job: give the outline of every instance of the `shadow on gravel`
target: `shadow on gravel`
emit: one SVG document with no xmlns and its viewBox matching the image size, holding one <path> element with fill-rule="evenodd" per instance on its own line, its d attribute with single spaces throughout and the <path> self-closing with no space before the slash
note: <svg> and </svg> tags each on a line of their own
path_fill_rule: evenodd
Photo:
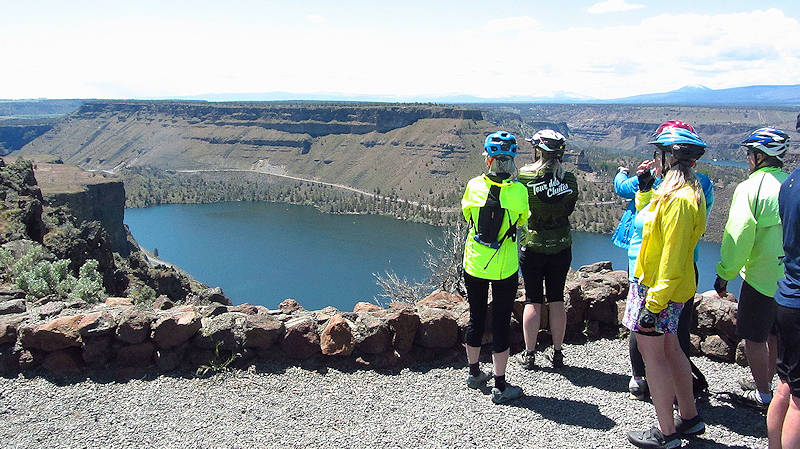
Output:
<svg viewBox="0 0 800 449">
<path fill-rule="evenodd" d="M 601 430 L 611 430 L 617 425 L 615 421 L 602 414 L 597 405 L 573 400 L 534 396 L 526 396 L 518 400 L 512 401 L 502 405 L 528 409 L 551 421 L 563 424 Z"/>
<path fill-rule="evenodd" d="M 684 447 L 689 447 L 693 449 L 751 449 L 746 446 L 736 445 L 730 445 L 709 440 L 702 438 L 694 438 L 692 439 L 684 440 L 688 442 Z"/>
<path fill-rule="evenodd" d="M 561 374 L 574 385 L 578 387 L 582 387 L 591 386 L 611 392 L 627 392 L 628 376 L 612 373 L 608 373 L 590 368 L 582 367 L 567 366 L 558 369 L 546 368 L 540 368 L 541 371 Z"/>
<path fill-rule="evenodd" d="M 708 403 L 698 404 L 704 420 L 708 424 L 714 424 L 722 426 L 737 434 L 761 438 L 766 438 L 766 419 L 764 414 L 757 410 L 741 406 L 736 406 L 735 403 L 726 398 L 724 394 L 715 394 L 715 398 L 723 404 L 716 405 Z"/>
</svg>

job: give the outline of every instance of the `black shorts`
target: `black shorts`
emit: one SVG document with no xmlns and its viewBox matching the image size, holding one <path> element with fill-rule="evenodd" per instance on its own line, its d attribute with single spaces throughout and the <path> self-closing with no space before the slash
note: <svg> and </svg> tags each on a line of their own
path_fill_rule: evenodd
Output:
<svg viewBox="0 0 800 449">
<path fill-rule="evenodd" d="M 542 304 L 545 300 L 549 303 L 564 301 L 564 290 L 566 278 L 572 259 L 571 247 L 569 247 L 556 254 L 544 254 L 535 252 L 529 249 L 520 250 L 520 265 L 524 281 L 526 299 L 524 304 Z"/>
<path fill-rule="evenodd" d="M 793 396 L 800 398 L 800 309 L 791 308 L 780 305 L 776 306 L 776 326 L 778 337 L 777 366 L 777 374 L 782 381 L 788 383 Z"/>
<path fill-rule="evenodd" d="M 770 334 L 775 334 L 776 301 L 772 298 L 762 294 L 753 288 L 745 281 L 742 285 L 738 302 L 737 323 L 737 327 L 736 332 L 739 337 L 753 342 L 762 343 L 766 342 Z"/>
</svg>

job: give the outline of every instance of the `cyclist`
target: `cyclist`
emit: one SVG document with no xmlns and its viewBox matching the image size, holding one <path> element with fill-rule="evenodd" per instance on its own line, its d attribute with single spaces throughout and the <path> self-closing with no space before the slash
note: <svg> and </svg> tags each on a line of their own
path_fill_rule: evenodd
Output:
<svg viewBox="0 0 800 449">
<path fill-rule="evenodd" d="M 663 130 L 651 143 L 656 145 L 654 168 L 663 172 L 663 178 L 657 189 L 638 192 L 636 200 L 641 207 L 637 217 L 643 224 L 641 247 L 637 258 L 623 322 L 635 335 L 646 366 L 647 380 L 659 425 L 648 430 L 628 432 L 628 440 L 637 447 L 657 447 L 672 448 L 681 446 L 680 437 L 700 434 L 705 431 L 705 425 L 696 408 L 692 388 L 690 364 L 680 345 L 677 335 L 680 314 L 685 304 L 696 292 L 696 274 L 693 268 L 693 253 L 700 236 L 705 232 L 706 208 L 702 188 L 693 168 L 697 159 L 704 154 L 706 145 L 695 133 L 683 128 L 670 127 Z M 676 396 L 679 406 L 679 416 L 673 417 L 673 403 Z"/>
<path fill-rule="evenodd" d="M 782 222 L 784 257 L 784 277 L 778 281 L 778 288 L 774 298 L 777 303 L 776 318 L 776 325 L 778 337 L 777 372 L 779 381 L 767 414 L 767 425 L 770 448 L 800 448 L 800 167 L 797 167 L 781 186 L 779 196 L 779 209 Z M 800 115 L 798 115 L 797 131 L 800 132 Z"/>
<path fill-rule="evenodd" d="M 535 369 L 535 353 L 543 303 L 548 303 L 550 328 L 553 341 L 552 366 L 557 369 L 563 366 L 562 346 L 566 327 L 566 314 L 564 304 L 564 287 L 572 256 L 571 250 L 572 242 L 569 217 L 574 210 L 578 194 L 578 188 L 575 174 L 565 171 L 562 160 L 566 144 L 565 137 L 557 131 L 547 129 L 537 132 L 528 140 L 535 148 L 535 162 L 524 166 L 519 170 L 519 179 L 527 188 L 531 215 L 527 225 L 522 228 L 520 247 L 520 265 L 524 281 L 526 296 L 523 314 L 523 330 L 526 349 L 515 359 L 526 369 Z"/>
<path fill-rule="evenodd" d="M 614 179 L 615 192 L 622 197 L 631 200 L 612 238 L 612 242 L 617 246 L 627 250 L 629 263 L 628 267 L 629 281 L 633 281 L 633 273 L 642 238 L 641 232 L 643 223 L 639 220 L 638 227 L 634 225 L 637 213 L 634 198 L 641 185 L 644 191 L 658 187 L 661 181 L 661 172 L 655 170 L 654 164 L 654 159 L 641 162 L 634 176 L 628 176 L 627 169 L 621 167 Z M 690 329 L 692 321 L 693 304 L 694 298 L 688 300 L 681 313 L 678 331 L 678 338 L 682 349 L 689 360 L 693 375 L 693 387 L 696 395 L 707 391 L 708 383 L 703 374 L 690 359 Z M 632 376 L 629 382 L 629 395 L 630 399 L 645 400 L 649 398 L 649 392 L 645 376 L 645 365 L 638 347 L 635 336 L 632 332 L 629 337 L 629 351 L 631 362 Z M 714 198 L 713 185 L 706 175 L 696 172 L 695 174 L 700 182 L 706 202 L 706 214 L 710 213 Z M 691 124 L 678 120 L 668 120 L 659 126 L 653 136 L 654 138 L 667 128 L 678 127 L 696 133 Z M 698 261 L 698 248 L 694 248 L 694 262 Z"/>
<path fill-rule="evenodd" d="M 745 149 L 750 171 L 748 179 L 740 183 L 734 191 L 720 249 L 720 261 L 716 266 L 715 290 L 722 296 L 726 295 L 727 282 L 739 274 L 743 280 L 738 302 L 737 335 L 745 340 L 745 352 L 753 379 L 746 378 L 739 379 L 740 386 L 745 390 L 743 398 L 751 405 L 761 408 L 767 408 L 772 397 L 770 385 L 775 372 L 777 341 L 774 331 L 776 304 L 773 298 L 777 288 L 777 282 L 784 274 L 779 260 L 783 255 L 781 222 L 778 209 L 778 196 L 781 184 L 789 176 L 781 170 L 784 155 L 788 147 L 789 136 L 783 131 L 773 128 L 760 128 L 749 135 L 741 144 Z"/>
<path fill-rule="evenodd" d="M 470 225 L 465 245 L 463 263 L 465 284 L 470 313 L 470 317 L 465 336 L 465 342 L 469 371 L 466 381 L 470 388 L 480 388 L 492 375 L 479 369 L 479 358 L 488 304 L 488 292 L 490 284 L 492 289 L 492 307 L 493 363 L 494 383 L 491 398 L 494 403 L 500 403 L 521 397 L 523 393 L 520 387 L 512 385 L 505 380 L 505 372 L 509 354 L 510 319 L 518 285 L 517 227 L 524 225 L 528 219 L 528 195 L 524 185 L 516 181 L 514 160 L 518 147 L 514 135 L 504 131 L 499 131 L 487 136 L 484 146 L 484 154 L 489 173 L 475 177 L 468 182 L 461 203 L 463 215 Z"/>
</svg>

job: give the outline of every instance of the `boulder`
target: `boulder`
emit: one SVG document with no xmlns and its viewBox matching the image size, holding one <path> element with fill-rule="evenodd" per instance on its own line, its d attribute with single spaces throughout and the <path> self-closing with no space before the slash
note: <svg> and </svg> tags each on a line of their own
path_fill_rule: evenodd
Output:
<svg viewBox="0 0 800 449">
<path fill-rule="evenodd" d="M 282 301 L 279 305 L 279 309 L 285 312 L 289 313 L 297 311 L 305 310 L 296 300 L 288 298 Z"/>
<path fill-rule="evenodd" d="M 203 318 L 209 318 L 217 316 L 229 312 L 228 307 L 217 303 L 213 303 L 207 306 L 203 306 L 200 308 L 200 312 Z"/>
<path fill-rule="evenodd" d="M 244 345 L 246 348 L 267 349 L 273 346 L 284 333 L 284 323 L 268 315 L 256 314 L 247 316 L 244 325 Z"/>
<path fill-rule="evenodd" d="M 365 354 L 377 354 L 382 353 L 391 348 L 391 334 L 388 324 L 379 318 L 366 314 L 360 317 L 355 338 L 356 349 Z"/>
<path fill-rule="evenodd" d="M 466 300 L 462 296 L 455 293 L 451 293 L 440 290 L 436 290 L 425 298 L 417 302 L 417 306 L 422 306 L 451 310 L 461 303 L 466 303 Z"/>
<path fill-rule="evenodd" d="M 407 304 L 402 307 L 394 307 L 392 313 L 387 316 L 386 322 L 392 335 L 392 345 L 399 353 L 403 354 L 408 352 L 412 349 L 416 333 L 420 323 L 420 317 L 414 313 L 413 308 Z M 399 303 L 392 303 L 391 310 L 393 305 Z"/>
<path fill-rule="evenodd" d="M 25 291 L 15 287 L 7 287 L 0 287 L 0 303 L 18 299 L 25 299 L 26 295 Z"/>
<path fill-rule="evenodd" d="M 0 345 L 10 343 L 14 343 L 17 339 L 19 325 L 25 321 L 24 317 L 19 316 L 15 317 L 0 317 Z"/>
<path fill-rule="evenodd" d="M 119 323 L 116 329 L 116 335 L 117 339 L 125 343 L 132 344 L 137 344 L 142 342 L 149 337 L 151 331 L 152 315 L 144 310 L 137 307 L 130 307 L 124 311 L 119 319 Z"/>
<path fill-rule="evenodd" d="M 171 313 L 161 316 L 153 323 L 152 330 L 152 339 L 157 346 L 162 349 L 172 348 L 185 343 L 190 340 L 201 327 L 201 318 L 195 309 L 189 307 L 169 310 Z"/>
<path fill-rule="evenodd" d="M 109 335 L 105 337 L 85 339 L 83 343 L 82 352 L 81 356 L 83 360 L 88 366 L 95 367 L 100 367 L 106 364 L 112 357 L 111 346 L 112 339 Z"/>
<path fill-rule="evenodd" d="M 245 303 L 239 305 L 233 306 L 229 306 L 228 309 L 229 312 L 236 312 L 243 313 L 249 315 L 255 315 L 261 313 L 267 314 L 268 309 L 262 306 L 258 306 Z"/>
<path fill-rule="evenodd" d="M 247 315 L 241 313 L 231 312 L 227 312 L 211 318 L 205 318 L 201 320 L 202 326 L 200 330 L 194 336 L 194 343 L 197 347 L 205 349 L 216 349 L 217 344 L 221 344 L 219 348 L 231 351 L 238 349 L 244 338 L 243 333 L 244 325 Z"/>
<path fill-rule="evenodd" d="M 153 307 L 156 310 L 167 310 L 172 308 L 175 306 L 174 302 L 169 299 L 166 295 L 160 295 L 154 300 Z"/>
<path fill-rule="evenodd" d="M 281 342 L 281 348 L 287 356 L 297 359 L 307 359 L 321 352 L 320 343 L 320 339 L 318 335 L 313 321 L 307 317 L 302 318 L 297 318 L 287 321 L 285 333 Z"/>
<path fill-rule="evenodd" d="M 27 307 L 24 299 L 14 299 L 0 302 L 0 315 L 14 314 L 23 313 L 27 310 Z"/>
<path fill-rule="evenodd" d="M 691 348 L 690 349 L 691 355 L 702 355 L 701 347 L 702 337 L 696 334 L 691 333 L 690 336 L 690 344 Z"/>
<path fill-rule="evenodd" d="M 352 330 L 349 323 L 340 315 L 334 315 L 328 322 L 320 337 L 320 342 L 321 352 L 326 355 L 338 355 L 347 356 L 351 354 L 355 346 L 355 341 Z"/>
<path fill-rule="evenodd" d="M 416 334 L 415 343 L 425 348 L 435 349 L 440 348 L 451 348 L 457 344 L 459 331 L 455 318 L 446 310 L 424 307 L 419 312 L 420 319 L 419 328 Z"/>
<path fill-rule="evenodd" d="M 701 344 L 701 349 L 704 354 L 713 360 L 716 360 L 726 362 L 733 362 L 735 355 L 735 346 L 731 345 L 723 338 L 717 335 L 712 335 L 705 338 Z"/>
<path fill-rule="evenodd" d="M 600 261 L 592 264 L 581 266 L 578 270 L 578 272 L 585 273 L 599 273 L 608 272 L 613 270 L 611 261 Z"/>
<path fill-rule="evenodd" d="M 21 328 L 21 345 L 27 349 L 41 350 L 48 352 L 56 351 L 72 347 L 77 347 L 81 346 L 81 337 L 77 327 L 83 315 L 74 315 L 73 316 L 61 317 L 47 323 L 33 326 L 27 325 Z"/>
<path fill-rule="evenodd" d="M 78 324 L 78 330 L 82 338 L 94 338 L 113 334 L 116 328 L 116 321 L 113 315 L 107 312 L 101 311 L 85 314 Z"/>
<path fill-rule="evenodd" d="M 695 309 L 697 317 L 697 328 L 700 334 L 706 335 L 719 333 L 731 341 L 737 340 L 736 331 L 736 323 L 737 303 L 721 298 L 714 292 L 706 292 L 699 296 L 695 296 Z"/>
<path fill-rule="evenodd" d="M 149 340 L 141 343 L 132 345 L 124 346 L 118 349 L 116 353 L 115 363 L 119 366 L 132 367 L 141 367 L 151 365 L 154 351 L 154 345 Z"/>
<path fill-rule="evenodd" d="M 216 287 L 207 289 L 200 293 L 200 299 L 202 302 L 215 303 L 221 304 L 227 306 L 233 305 L 231 300 L 225 296 L 221 288 Z"/>
<path fill-rule="evenodd" d="M 66 307 L 66 303 L 61 301 L 52 301 L 34 309 L 32 313 L 39 316 L 42 319 L 55 316 L 61 313 Z"/>
<path fill-rule="evenodd" d="M 611 295 L 603 298 L 593 300 L 590 304 L 587 311 L 587 319 L 597 321 L 603 324 L 615 326 L 619 324 L 618 319 L 619 312 L 616 300 L 614 299 L 615 295 Z"/>
<path fill-rule="evenodd" d="M 366 302 L 357 302 L 354 307 L 353 312 L 357 313 L 362 312 L 368 312 L 379 311 L 383 309 L 378 305 Z"/>
<path fill-rule="evenodd" d="M 565 290 L 566 331 L 568 336 L 573 336 L 579 334 L 584 330 L 587 310 L 589 305 L 589 301 L 582 294 L 581 284 L 576 281 L 570 281 L 566 283 Z"/>
<path fill-rule="evenodd" d="M 42 360 L 42 367 L 51 374 L 60 377 L 65 377 L 74 376 L 82 372 L 84 365 L 78 349 L 65 349 L 48 353 Z"/>
<path fill-rule="evenodd" d="M 124 297 L 108 297 L 105 301 L 105 305 L 109 307 L 120 306 L 132 306 L 134 301 L 130 298 Z"/>
<path fill-rule="evenodd" d="M 749 362 L 748 362 L 745 350 L 745 340 L 740 340 L 736 346 L 735 355 L 735 362 L 739 365 L 745 367 L 749 366 Z"/>
</svg>

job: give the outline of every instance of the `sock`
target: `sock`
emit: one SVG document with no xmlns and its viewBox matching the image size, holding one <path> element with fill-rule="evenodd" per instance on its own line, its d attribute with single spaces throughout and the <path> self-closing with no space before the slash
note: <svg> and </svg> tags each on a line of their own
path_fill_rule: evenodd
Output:
<svg viewBox="0 0 800 449">
<path fill-rule="evenodd" d="M 506 387 L 505 376 L 506 375 L 501 375 L 503 376 L 494 376 L 494 380 L 495 388 L 496 388 L 501 391 L 504 391 Z"/>
<path fill-rule="evenodd" d="M 469 374 L 474 377 L 480 375 L 481 373 L 478 362 L 477 362 L 473 364 L 469 364 Z"/>
</svg>

